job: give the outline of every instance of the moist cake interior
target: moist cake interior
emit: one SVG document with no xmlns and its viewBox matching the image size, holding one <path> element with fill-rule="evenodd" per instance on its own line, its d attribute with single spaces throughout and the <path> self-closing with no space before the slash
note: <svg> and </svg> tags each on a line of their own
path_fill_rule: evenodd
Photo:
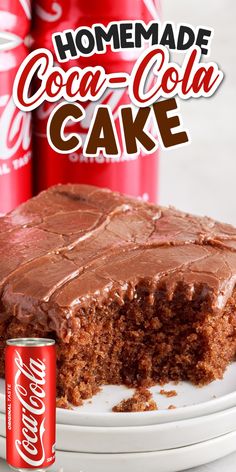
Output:
<svg viewBox="0 0 236 472">
<path fill-rule="evenodd" d="M 100 386 L 106 384 L 123 384 L 134 387 L 147 386 L 170 381 L 188 380 L 200 386 L 222 376 L 227 365 L 236 357 L 236 293 L 234 289 L 236 270 L 236 230 L 231 226 L 215 222 L 208 218 L 200 218 L 185 214 L 171 208 L 161 208 L 134 200 L 108 191 L 81 185 L 56 186 L 41 194 L 2 219 L 0 223 L 0 241 L 2 245 L 0 334 L 2 341 L 0 356 L 0 375 L 4 377 L 4 341 L 14 337 L 53 337 L 57 343 L 57 381 L 58 395 L 77 405 L 97 392 Z"/>
<path fill-rule="evenodd" d="M 207 302 L 202 303 L 196 298 L 190 302 L 184 298 L 181 287 L 176 292 L 172 301 L 168 303 L 165 297 L 165 291 L 158 290 L 150 302 L 150 287 L 141 284 L 135 288 L 133 300 L 126 296 L 122 306 L 115 302 L 101 307 L 92 307 L 77 314 L 76 323 L 80 325 L 68 342 L 59 339 L 53 331 L 42 332 L 41 327 L 36 324 L 27 324 L 12 320 L 4 325 L 2 335 L 6 339 L 14 337 L 46 336 L 55 338 L 58 345 L 58 371 L 57 376 L 58 396 L 65 397 L 75 405 L 81 404 L 81 400 L 90 397 L 98 391 L 98 387 L 105 384 L 124 384 L 131 387 L 138 386 L 150 386 L 156 383 L 164 383 L 169 381 L 187 380 L 202 385 L 222 376 L 226 365 L 234 358 L 236 350 L 235 332 L 236 326 L 235 317 L 232 316 L 232 308 L 235 312 L 235 295 L 230 301 L 223 313 L 212 318 L 211 310 Z M 3 375 L 3 365 L 0 373 Z"/>
</svg>

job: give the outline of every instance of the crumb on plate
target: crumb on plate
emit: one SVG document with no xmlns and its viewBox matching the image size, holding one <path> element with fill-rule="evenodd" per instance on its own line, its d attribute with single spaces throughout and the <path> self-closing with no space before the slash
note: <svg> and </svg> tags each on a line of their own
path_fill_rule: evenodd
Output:
<svg viewBox="0 0 236 472">
<path fill-rule="evenodd" d="M 115 412 L 138 412 L 151 411 L 158 410 L 157 403 L 153 400 L 151 392 L 146 388 L 142 387 L 135 389 L 135 392 L 132 397 L 126 400 L 122 400 L 119 404 L 113 407 L 112 411 Z"/>
<path fill-rule="evenodd" d="M 168 390 L 170 391 L 162 389 L 161 389 L 159 393 L 162 395 L 163 395 L 169 398 L 169 397 L 173 397 L 178 395 L 177 394 L 176 390 Z"/>
</svg>

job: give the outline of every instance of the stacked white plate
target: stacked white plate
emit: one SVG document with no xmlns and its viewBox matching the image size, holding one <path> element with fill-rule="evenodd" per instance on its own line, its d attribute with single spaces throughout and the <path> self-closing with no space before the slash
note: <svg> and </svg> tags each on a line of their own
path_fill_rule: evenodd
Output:
<svg viewBox="0 0 236 472">
<path fill-rule="evenodd" d="M 133 391 L 124 387 L 112 386 L 104 387 L 100 393 L 81 407 L 73 410 L 57 409 L 57 457 L 56 466 L 49 470 L 57 470 L 61 467 L 64 472 L 113 472 L 126 472 L 134 470 L 138 472 L 169 472 L 181 471 L 215 460 L 236 450 L 236 363 L 233 363 L 226 372 L 223 380 L 214 382 L 204 388 L 198 388 L 184 382 L 177 385 L 169 384 L 165 385 L 164 390 L 176 390 L 177 396 L 168 398 L 160 394 L 160 386 L 155 386 L 151 390 L 159 408 L 158 411 L 139 413 L 112 413 L 112 407 L 124 399 L 132 396 Z M 0 457 L 5 458 L 5 407 L 4 382 L 0 380 Z M 167 409 L 170 404 L 174 405 L 177 409 Z"/>
</svg>

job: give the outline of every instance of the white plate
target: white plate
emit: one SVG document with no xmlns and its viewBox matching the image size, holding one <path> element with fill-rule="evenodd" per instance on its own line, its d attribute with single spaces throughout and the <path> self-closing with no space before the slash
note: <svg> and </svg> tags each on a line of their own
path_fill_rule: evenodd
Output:
<svg viewBox="0 0 236 472">
<path fill-rule="evenodd" d="M 57 449 L 65 451 L 88 453 L 121 453 L 144 452 L 158 451 L 191 445 L 218 437 L 231 432 L 236 431 L 236 406 L 234 408 L 210 415 L 176 422 L 156 425 L 132 427 L 109 427 L 95 427 L 77 426 L 57 424 Z M 0 413 L 0 436 L 5 437 L 5 415 Z"/>
<path fill-rule="evenodd" d="M 106 386 L 91 400 L 85 401 L 83 406 L 71 410 L 57 409 L 57 423 L 85 426 L 107 426 L 111 427 L 120 426 L 127 426 L 148 425 L 181 420 L 210 414 L 236 406 L 236 361 L 230 365 L 225 374 L 223 380 L 215 381 L 208 385 L 202 388 L 196 387 L 186 382 L 181 382 L 177 385 L 170 384 L 166 384 L 164 390 L 176 390 L 178 394 L 176 397 L 168 398 L 158 393 L 162 387 L 158 386 L 151 388 L 154 397 L 160 410 L 142 413 L 112 413 L 112 407 L 122 400 L 131 396 L 134 390 L 121 386 Z M 0 379 L 0 411 L 5 412 L 5 406 L 4 381 Z M 176 405 L 177 409 L 173 410 L 167 409 L 170 404 Z"/>
<path fill-rule="evenodd" d="M 139 472 L 177 472 L 205 464 L 218 459 L 236 450 L 236 432 L 234 432 L 209 441 L 203 442 L 196 445 L 164 451 L 144 453 L 124 454 L 91 454 L 57 451 L 55 465 L 50 468 L 50 472 L 59 472 L 62 468 L 64 472 L 77 472 L 81 471 L 86 472 L 128 472 L 132 471 Z M 5 438 L 0 437 L 0 456 L 5 458 Z"/>
</svg>

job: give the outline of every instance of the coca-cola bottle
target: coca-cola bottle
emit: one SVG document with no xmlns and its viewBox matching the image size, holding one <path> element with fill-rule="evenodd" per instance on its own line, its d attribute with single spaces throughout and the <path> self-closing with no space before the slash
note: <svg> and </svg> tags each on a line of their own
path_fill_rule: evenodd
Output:
<svg viewBox="0 0 236 472">
<path fill-rule="evenodd" d="M 31 24 L 31 0 L 0 0 L 0 29 L 1 33 L 6 32 L 9 38 L 20 38 L 24 40 L 30 30 Z"/>
<path fill-rule="evenodd" d="M 50 113 L 55 105 L 51 103 L 44 103 L 34 113 L 33 119 L 34 175 L 36 187 L 36 192 L 57 183 L 85 183 L 105 187 L 148 200 L 155 201 L 157 197 L 158 159 L 158 151 L 148 156 L 143 153 L 135 157 L 126 155 L 122 152 L 121 157 L 107 158 L 101 153 L 96 157 L 83 156 L 83 149 L 69 154 L 59 154 L 49 146 L 46 134 L 47 123 Z M 142 20 L 147 23 L 159 17 L 159 1 L 149 0 L 103 0 L 96 2 L 89 0 L 57 0 L 52 4 L 45 0 L 37 0 L 35 11 L 33 33 L 34 47 L 46 47 L 53 52 L 52 33 L 70 28 L 75 29 L 83 25 L 90 26 L 97 22 L 106 25 L 111 21 L 134 20 Z M 113 52 L 108 48 L 106 54 L 92 56 L 69 62 L 60 63 L 60 67 L 66 68 L 76 65 L 80 67 L 99 65 L 103 66 L 108 73 L 119 72 L 125 72 L 130 73 L 139 54 L 140 50 Z M 109 89 L 100 101 L 101 104 L 109 104 L 116 122 L 117 130 L 122 151 L 122 145 L 117 112 L 120 105 L 130 104 L 130 100 L 127 89 Z M 79 123 L 68 122 L 65 132 L 78 132 L 84 142 L 95 108 L 99 102 L 90 102 L 82 103 L 87 116 Z"/>
<path fill-rule="evenodd" d="M 31 338 L 8 339 L 5 357 L 6 425 L 6 458 L 9 465 L 19 472 L 23 470 L 39 471 L 43 472 L 55 462 L 56 386 L 56 356 L 55 341 L 51 339 Z"/>
<path fill-rule="evenodd" d="M 22 42 L 10 42 L 8 47 L 5 45 L 4 49 L 0 49 L 0 214 L 4 214 L 32 196 L 32 178 L 31 155 L 31 114 L 20 111 L 16 106 L 12 97 L 12 92 L 15 76 L 20 65 L 27 55 L 28 52 Z"/>
</svg>

